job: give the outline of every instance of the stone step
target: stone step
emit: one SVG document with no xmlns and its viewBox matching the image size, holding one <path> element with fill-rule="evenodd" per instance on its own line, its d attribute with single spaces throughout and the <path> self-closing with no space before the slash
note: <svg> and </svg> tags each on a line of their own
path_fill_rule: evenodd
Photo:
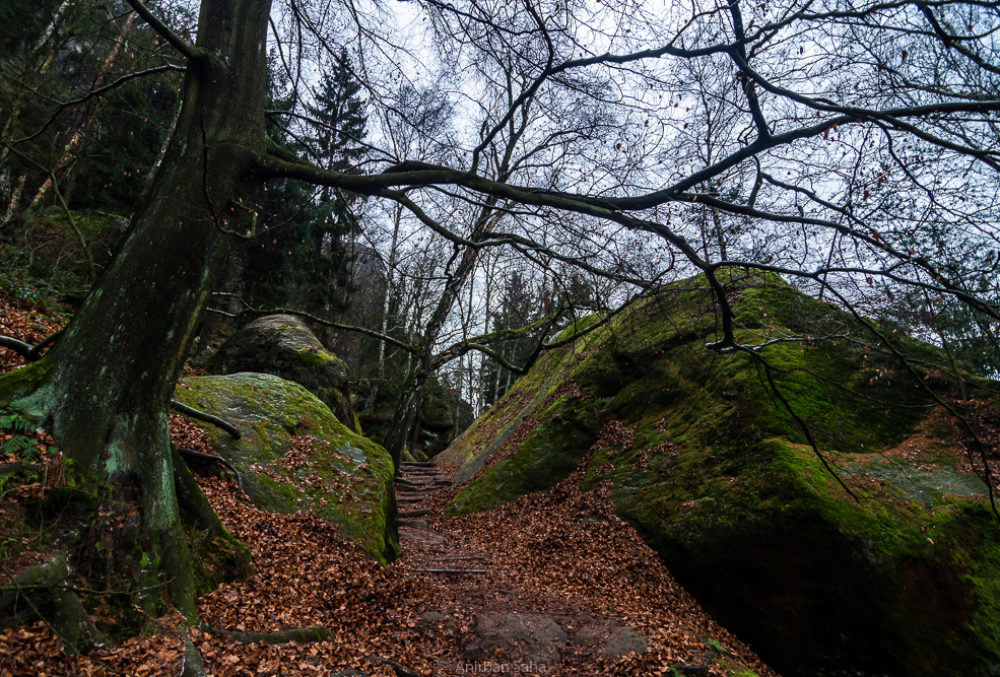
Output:
<svg viewBox="0 0 1000 677">
<path fill-rule="evenodd" d="M 407 527 L 417 529 L 426 529 L 429 525 L 428 520 L 412 519 L 407 520 L 400 520 L 398 523 L 400 527 Z"/>
</svg>

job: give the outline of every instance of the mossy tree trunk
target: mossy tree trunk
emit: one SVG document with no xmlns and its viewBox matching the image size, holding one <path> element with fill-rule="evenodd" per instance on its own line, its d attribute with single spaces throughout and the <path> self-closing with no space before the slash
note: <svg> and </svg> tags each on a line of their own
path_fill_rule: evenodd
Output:
<svg viewBox="0 0 1000 677">
<path fill-rule="evenodd" d="M 160 577 L 167 596 L 189 619 L 195 617 L 195 565 L 181 520 L 182 511 L 206 522 L 202 495 L 180 492 L 189 505 L 179 505 L 177 488 L 182 482 L 169 443 L 168 418 L 169 402 L 216 273 L 221 269 L 238 227 L 234 201 L 257 182 L 250 169 L 265 140 L 263 111 L 266 83 L 265 42 L 270 0 L 204 0 L 201 4 L 197 45 L 189 49 L 183 105 L 170 149 L 155 178 L 148 203 L 135 217 L 126 241 L 61 338 L 42 362 L 0 381 L 0 399 L 33 416 L 59 440 L 79 476 L 95 488 L 101 504 L 102 528 L 131 523 L 131 551 L 118 554 L 152 563 L 140 567 Z"/>
</svg>

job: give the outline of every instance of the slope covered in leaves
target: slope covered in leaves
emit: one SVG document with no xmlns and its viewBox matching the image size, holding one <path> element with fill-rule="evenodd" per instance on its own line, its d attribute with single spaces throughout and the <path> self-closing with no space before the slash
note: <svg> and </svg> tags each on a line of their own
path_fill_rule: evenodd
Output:
<svg viewBox="0 0 1000 677">
<path fill-rule="evenodd" d="M 989 505 L 982 463 L 995 464 L 997 449 L 989 421 L 996 419 L 997 384 L 961 375 L 972 398 L 960 400 L 957 378 L 936 367 L 942 356 L 930 346 L 807 297 L 774 276 L 726 271 L 727 297 L 735 312 L 736 339 L 760 349 L 719 354 L 704 347 L 716 337 L 718 312 L 703 276 L 676 283 L 603 322 L 595 316 L 579 325 L 594 329 L 569 347 L 546 354 L 499 403 L 439 457 L 464 485 L 447 510 L 452 514 L 473 513 L 558 484 L 583 463 L 582 489 L 609 483 L 617 514 L 632 522 L 701 602 L 784 673 L 811 676 L 844 669 L 905 675 L 962 664 L 969 675 L 987 674 L 1000 658 L 1000 545 L 1000 529 Z M 978 431 L 982 446 L 974 442 L 969 430 Z"/>
<path fill-rule="evenodd" d="M 522 666 L 520 649 L 484 639 L 483 619 L 515 617 L 561 624 L 568 636 L 553 639 L 553 648 L 561 654 L 557 667 L 534 663 L 538 674 L 636 676 L 669 673 L 672 665 L 683 674 L 773 676 L 745 646 L 703 612 L 630 528 L 613 515 L 604 492 L 580 493 L 573 482 L 566 482 L 547 495 L 527 498 L 498 510 L 402 530 L 403 558 L 385 569 L 355 545 L 341 541 L 336 527 L 308 513 L 271 514 L 246 503 L 231 480 L 207 478 L 201 484 L 226 525 L 252 551 L 255 574 L 247 580 L 225 584 L 199 601 L 202 618 L 211 626 L 244 633 L 267 632 L 321 625 L 333 631 L 326 641 L 303 643 L 246 642 L 212 631 L 194 629 L 186 632 L 204 658 L 208 675 L 220 677 L 268 675 L 395 675 L 391 661 L 426 677 L 458 674 L 474 666 Z M 41 623 L 0 632 L 0 675 L 137 675 L 180 675 L 185 629 L 177 616 L 148 620 L 152 633 L 78 658 L 63 654 L 59 640 Z M 611 636 L 627 628 L 639 634 L 643 651 L 609 655 L 603 649 Z M 488 573 L 468 576 L 426 572 L 444 566 L 482 569 Z M 422 506 L 444 505 L 449 497 L 430 496 Z"/>
</svg>

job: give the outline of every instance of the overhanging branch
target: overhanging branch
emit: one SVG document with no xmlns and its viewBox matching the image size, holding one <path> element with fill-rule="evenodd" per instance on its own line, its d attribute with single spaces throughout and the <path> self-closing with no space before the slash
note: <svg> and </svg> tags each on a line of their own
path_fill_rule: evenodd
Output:
<svg viewBox="0 0 1000 677">
<path fill-rule="evenodd" d="M 164 22 L 154 15 L 144 4 L 141 0 L 126 0 L 127 4 L 133 8 L 153 30 L 157 33 L 189 60 L 197 60 L 201 55 L 200 51 L 186 42 Z"/>
</svg>

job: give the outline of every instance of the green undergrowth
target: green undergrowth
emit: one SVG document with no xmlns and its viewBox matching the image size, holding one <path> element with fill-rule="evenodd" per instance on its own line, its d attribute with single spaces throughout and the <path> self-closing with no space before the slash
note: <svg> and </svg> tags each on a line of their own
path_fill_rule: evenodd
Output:
<svg viewBox="0 0 1000 677">
<path fill-rule="evenodd" d="M 97 210 L 72 210 L 68 212 L 55 208 L 34 215 L 29 219 L 12 227 L 0 245 L 0 292 L 18 301 L 35 304 L 50 312 L 57 312 L 57 299 L 80 300 L 89 290 L 93 275 L 97 275 L 110 259 L 116 245 L 127 225 L 127 220 L 120 216 Z M 92 269 L 88 258 L 94 262 Z"/>
</svg>

